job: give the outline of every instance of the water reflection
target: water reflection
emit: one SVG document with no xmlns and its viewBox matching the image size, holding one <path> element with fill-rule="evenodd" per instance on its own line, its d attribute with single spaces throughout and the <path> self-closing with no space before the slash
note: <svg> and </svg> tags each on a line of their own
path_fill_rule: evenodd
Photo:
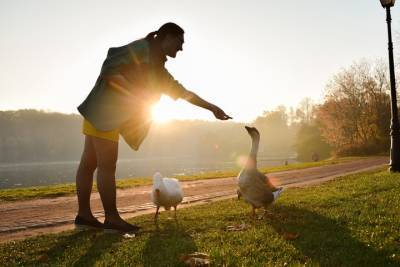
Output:
<svg viewBox="0 0 400 267">
<path fill-rule="evenodd" d="M 117 164 L 117 178 L 139 177 L 152 176 L 156 171 L 160 171 L 163 175 L 170 176 L 181 174 L 192 174 L 210 171 L 238 169 L 237 161 L 212 160 L 185 158 L 171 158 L 124 159 L 120 159 Z M 0 189 L 9 188 L 46 185 L 65 183 L 70 183 L 75 181 L 75 174 L 79 161 L 65 161 L 61 162 L 31 163 L 4 164 L 0 164 Z M 259 166 L 272 166 L 283 165 L 286 159 L 289 163 L 294 162 L 294 159 L 267 157 L 259 157 L 258 162 Z"/>
</svg>

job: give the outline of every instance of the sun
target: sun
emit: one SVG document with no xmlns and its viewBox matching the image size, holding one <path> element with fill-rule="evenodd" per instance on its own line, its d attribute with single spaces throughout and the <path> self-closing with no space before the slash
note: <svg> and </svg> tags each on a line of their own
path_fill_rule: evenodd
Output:
<svg viewBox="0 0 400 267">
<path fill-rule="evenodd" d="M 153 121 L 157 123 L 165 123 L 169 122 L 173 120 L 186 120 L 203 119 L 205 120 L 210 118 L 210 115 L 208 111 L 203 109 L 198 108 L 194 108 L 193 106 L 187 104 L 182 101 L 176 101 L 166 96 L 162 96 L 159 102 L 152 106 L 152 110 L 151 113 Z"/>
<path fill-rule="evenodd" d="M 174 119 L 175 117 L 171 108 L 171 103 L 172 105 L 174 104 L 169 102 L 172 102 L 165 98 L 163 96 L 160 101 L 152 107 L 152 118 L 154 122 L 159 123 L 165 123 L 170 121 Z"/>
</svg>

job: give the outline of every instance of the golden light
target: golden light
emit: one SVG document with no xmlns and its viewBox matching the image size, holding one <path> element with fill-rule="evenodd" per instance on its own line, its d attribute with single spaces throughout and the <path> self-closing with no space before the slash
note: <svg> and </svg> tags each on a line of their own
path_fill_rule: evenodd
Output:
<svg viewBox="0 0 400 267">
<path fill-rule="evenodd" d="M 283 184 L 282 183 L 282 182 L 278 177 L 270 175 L 267 174 L 267 176 L 271 183 L 276 186 L 279 185 Z"/>
<path fill-rule="evenodd" d="M 159 102 L 152 107 L 152 118 L 154 122 L 159 123 L 164 123 L 168 122 L 173 119 L 175 119 L 175 116 L 172 108 L 171 101 L 166 100 L 166 98 L 162 97 Z"/>
<path fill-rule="evenodd" d="M 214 118 L 212 114 L 207 110 L 191 105 L 181 100 L 176 100 L 178 101 L 173 100 L 167 96 L 162 96 L 159 102 L 152 107 L 152 118 L 154 122 L 159 123 L 164 123 L 168 122 L 172 120 L 194 120 L 198 119 L 205 120 Z"/>
<path fill-rule="evenodd" d="M 236 161 L 237 165 L 241 168 L 244 168 L 248 159 L 248 156 L 244 155 L 241 155 L 237 157 Z"/>
</svg>

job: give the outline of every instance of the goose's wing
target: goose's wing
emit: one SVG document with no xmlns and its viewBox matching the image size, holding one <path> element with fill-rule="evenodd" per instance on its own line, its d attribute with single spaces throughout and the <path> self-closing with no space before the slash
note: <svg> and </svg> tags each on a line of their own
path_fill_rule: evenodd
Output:
<svg viewBox="0 0 400 267">
<path fill-rule="evenodd" d="M 244 169 L 239 173 L 238 180 L 238 186 L 241 187 L 246 187 L 254 185 L 254 183 L 257 183 L 258 185 L 258 181 L 255 181 L 254 177 L 258 177 L 258 171 L 255 169 Z"/>
<path fill-rule="evenodd" d="M 164 181 L 164 185 L 168 188 L 166 189 L 176 189 L 181 190 L 181 186 L 178 180 L 174 178 L 164 178 L 163 183 Z"/>
<path fill-rule="evenodd" d="M 177 200 L 182 200 L 183 198 L 183 192 L 180 184 L 178 180 L 174 178 L 164 178 L 164 184 L 169 196 L 172 197 Z"/>
<path fill-rule="evenodd" d="M 273 195 L 271 190 L 266 186 L 265 181 L 265 176 L 261 173 L 257 171 L 248 171 L 246 172 L 242 172 L 240 176 L 239 175 L 239 180 L 238 184 L 241 192 L 244 198 L 245 199 L 252 204 L 257 207 L 265 206 L 273 202 Z"/>
</svg>

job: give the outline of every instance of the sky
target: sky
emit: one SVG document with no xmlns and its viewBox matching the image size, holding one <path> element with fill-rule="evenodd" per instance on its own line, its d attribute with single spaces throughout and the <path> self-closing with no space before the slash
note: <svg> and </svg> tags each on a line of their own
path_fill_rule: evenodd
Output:
<svg viewBox="0 0 400 267">
<path fill-rule="evenodd" d="M 296 107 L 301 100 L 307 97 L 318 102 L 322 101 L 325 87 L 334 74 L 358 60 L 387 59 L 387 31 L 384 10 L 378 0 L 292 0 L 282 1 L 262 0 L 258 1 L 216 0 L 148 0 L 144 1 L 128 0 L 103 1 L 99 0 L 0 0 L 0 110 L 11 110 L 31 108 L 68 113 L 77 113 L 76 107 L 83 101 L 93 87 L 109 47 L 121 46 L 143 37 L 149 32 L 156 30 L 165 22 L 172 21 L 180 25 L 185 31 L 185 44 L 175 59 L 170 58 L 166 66 L 173 76 L 188 89 L 220 107 L 237 121 L 250 122 L 267 110 L 273 110 L 280 105 Z M 181 100 L 175 101 L 163 96 L 156 111 L 160 119 L 196 119 L 215 120 L 211 113 Z M 394 48 L 396 54 L 400 17 L 399 3 L 392 8 Z"/>
</svg>

